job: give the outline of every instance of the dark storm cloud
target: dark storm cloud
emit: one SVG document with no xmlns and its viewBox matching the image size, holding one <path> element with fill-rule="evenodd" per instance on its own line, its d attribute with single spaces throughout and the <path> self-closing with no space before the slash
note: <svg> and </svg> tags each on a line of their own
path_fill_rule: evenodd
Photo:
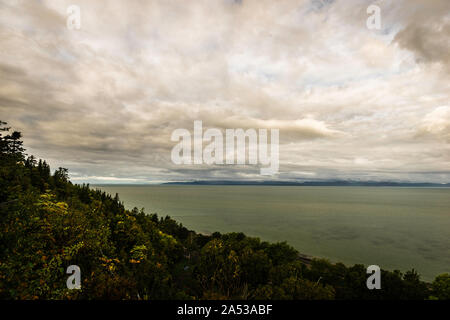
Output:
<svg viewBox="0 0 450 320">
<path fill-rule="evenodd" d="M 429 63 L 434 62 L 441 63 L 449 72 L 450 68 L 450 2 L 446 0 L 439 0 L 423 1 L 413 0 L 405 10 L 409 13 L 407 23 L 403 29 L 395 36 L 394 40 L 402 47 L 413 52 L 419 62 Z M 415 11 L 410 7 L 416 7 Z"/>
</svg>

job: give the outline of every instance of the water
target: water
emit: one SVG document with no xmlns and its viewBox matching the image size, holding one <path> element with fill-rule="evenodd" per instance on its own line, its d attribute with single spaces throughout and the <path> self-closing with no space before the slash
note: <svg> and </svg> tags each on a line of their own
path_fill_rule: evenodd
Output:
<svg viewBox="0 0 450 320">
<path fill-rule="evenodd" d="M 302 253 L 350 265 L 358 263 L 379 265 L 382 269 L 407 271 L 415 267 L 425 280 L 432 280 L 436 275 L 450 271 L 450 189 L 438 188 L 342 187 L 264 186 L 183 186 L 179 185 L 153 186 L 117 186 L 97 186 L 113 195 L 117 192 L 127 208 L 144 207 L 147 213 L 157 213 L 162 216 L 169 215 L 188 228 L 202 233 L 223 232 L 243 232 L 250 236 L 256 236 L 268 241 L 286 241 Z"/>
</svg>

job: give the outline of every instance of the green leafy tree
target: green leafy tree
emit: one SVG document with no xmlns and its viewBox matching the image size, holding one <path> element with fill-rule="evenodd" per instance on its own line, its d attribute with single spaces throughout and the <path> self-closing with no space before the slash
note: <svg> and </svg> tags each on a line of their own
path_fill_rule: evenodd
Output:
<svg viewBox="0 0 450 320">
<path fill-rule="evenodd" d="M 445 300 L 450 300 L 450 274 L 446 273 L 436 277 L 432 284 L 432 293 L 431 297 L 432 299 Z"/>
</svg>

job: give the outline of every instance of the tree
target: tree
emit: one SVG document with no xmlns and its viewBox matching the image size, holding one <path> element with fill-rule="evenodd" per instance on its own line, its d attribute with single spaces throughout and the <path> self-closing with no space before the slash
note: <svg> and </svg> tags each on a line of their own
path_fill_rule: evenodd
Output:
<svg viewBox="0 0 450 320">
<path fill-rule="evenodd" d="M 4 132 L 8 133 L 11 127 L 6 127 L 7 123 L 0 120 L 0 152 L 2 161 L 8 160 L 18 162 L 24 161 L 25 157 L 23 145 L 23 141 L 21 140 L 22 136 L 20 132 L 14 131 L 10 134 L 5 135 L 1 133 Z"/>
<path fill-rule="evenodd" d="M 403 277 L 404 289 L 403 298 L 409 300 L 423 300 L 429 296 L 428 290 L 426 284 L 420 280 L 420 276 L 415 269 L 406 272 Z"/>
<path fill-rule="evenodd" d="M 446 300 L 450 300 L 450 274 L 446 273 L 440 275 L 436 277 L 432 284 L 432 294 L 431 298 L 433 299 Z"/>
<path fill-rule="evenodd" d="M 59 167 L 58 170 L 56 170 L 54 174 L 55 180 L 57 180 L 60 182 L 68 182 L 69 178 L 68 169 L 66 168 Z"/>
</svg>

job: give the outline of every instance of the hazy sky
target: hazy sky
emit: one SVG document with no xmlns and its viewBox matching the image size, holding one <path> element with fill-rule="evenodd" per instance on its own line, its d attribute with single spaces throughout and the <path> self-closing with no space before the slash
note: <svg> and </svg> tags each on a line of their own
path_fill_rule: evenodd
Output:
<svg viewBox="0 0 450 320">
<path fill-rule="evenodd" d="M 211 179 L 261 179 L 257 166 L 174 165 L 169 158 L 174 143 L 170 139 L 172 131 L 178 128 L 193 129 L 193 120 L 202 120 L 204 127 L 227 128 L 280 128 L 280 174 L 271 178 L 309 180 L 334 178 L 345 179 L 450 182 L 450 0 L 398 0 L 386 1 L 352 0 L 160 0 L 139 1 L 125 0 L 0 0 L 0 118 L 22 132 L 28 152 L 49 161 L 53 168 L 62 166 L 70 169 L 72 181 L 102 183 L 140 183 L 170 180 Z M 366 28 L 367 8 L 371 3 L 381 7 L 381 31 Z M 73 4 L 81 8 L 81 30 L 69 30 L 66 24 L 68 7 Z"/>
</svg>

